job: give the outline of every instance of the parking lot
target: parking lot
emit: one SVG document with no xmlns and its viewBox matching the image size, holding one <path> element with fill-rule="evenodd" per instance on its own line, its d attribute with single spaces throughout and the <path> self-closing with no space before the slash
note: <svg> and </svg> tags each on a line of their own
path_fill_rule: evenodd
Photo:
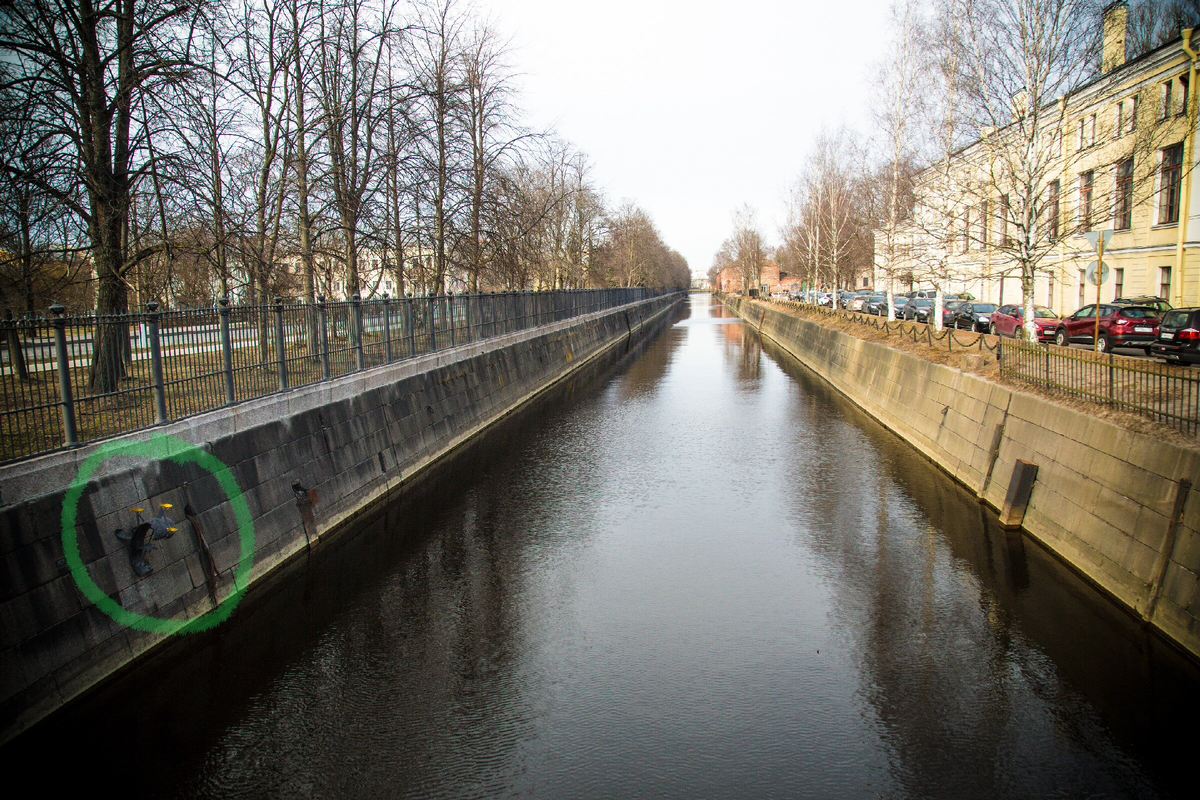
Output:
<svg viewBox="0 0 1200 800">
<path fill-rule="evenodd" d="M 1162 360 L 1149 352 L 1150 346 L 1159 343 L 1159 318 L 1171 308 L 1162 298 L 1119 299 L 1101 305 L 1101 351 L 1135 359 Z M 943 301 L 943 326 L 1016 338 L 1022 325 L 1020 303 L 998 304 L 969 296 L 947 295 Z M 1040 342 L 1061 345 L 1073 351 L 1093 352 L 1097 349 L 1092 331 L 1096 319 L 1095 304 L 1090 304 L 1071 314 L 1059 316 L 1047 309 L 1035 307 Z M 887 317 L 887 296 L 873 290 L 863 290 L 780 292 L 772 294 L 773 298 Z M 933 292 L 915 291 L 894 295 L 895 318 L 922 323 L 931 323 L 934 301 Z"/>
</svg>

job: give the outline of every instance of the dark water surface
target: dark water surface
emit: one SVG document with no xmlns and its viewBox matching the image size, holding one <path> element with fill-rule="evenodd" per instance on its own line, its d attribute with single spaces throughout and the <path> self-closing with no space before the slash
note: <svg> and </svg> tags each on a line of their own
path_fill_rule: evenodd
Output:
<svg viewBox="0 0 1200 800">
<path fill-rule="evenodd" d="M 685 318 L 627 361 L 571 385 L 502 426 L 357 532 L 323 546 L 249 599 L 222 629 L 172 649 L 23 737 L 2 752 L 8 775 L 30 771 L 53 790 L 75 787 L 160 797 L 1194 797 L 1200 677 L 1193 666 L 1140 628 L 1026 537 L 1001 531 L 968 493 L 702 295 Z"/>
</svg>

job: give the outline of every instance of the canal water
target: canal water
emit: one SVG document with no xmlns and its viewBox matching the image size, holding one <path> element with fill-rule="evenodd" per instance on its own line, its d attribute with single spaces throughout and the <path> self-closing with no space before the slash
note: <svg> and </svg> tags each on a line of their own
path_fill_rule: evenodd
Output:
<svg viewBox="0 0 1200 800">
<path fill-rule="evenodd" d="M 676 324 L 623 361 L 582 376 L 507 422 L 411 490 L 401 502 L 311 555 L 249 598 L 223 629 L 175 646 L 4 749 L 9 775 L 25 772 L 49 788 L 76 787 L 155 797 L 848 797 L 1194 797 L 1200 677 L 1192 664 L 1146 632 L 1027 537 L 1001 531 L 972 496 L 705 296 L 694 296 Z"/>
</svg>

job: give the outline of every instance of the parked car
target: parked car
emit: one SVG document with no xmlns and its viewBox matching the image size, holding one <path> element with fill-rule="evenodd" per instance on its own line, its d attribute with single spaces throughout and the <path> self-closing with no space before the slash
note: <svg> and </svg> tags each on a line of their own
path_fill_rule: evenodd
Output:
<svg viewBox="0 0 1200 800">
<path fill-rule="evenodd" d="M 1117 298 L 1112 303 L 1116 305 L 1122 305 L 1145 306 L 1154 308 L 1160 317 L 1166 312 L 1172 309 L 1171 304 L 1166 300 L 1160 297 L 1152 296 L 1139 296 L 1141 297 L 1123 298 Z"/>
<path fill-rule="evenodd" d="M 874 294 L 873 290 L 866 289 L 857 291 L 851 301 L 850 309 L 854 311 L 863 311 L 868 298 Z"/>
<path fill-rule="evenodd" d="M 943 306 L 942 317 L 942 327 L 950 327 L 963 301 L 953 300 L 947 300 Z M 932 314 L 932 310 L 928 313 Z"/>
<path fill-rule="evenodd" d="M 833 307 L 833 295 L 828 292 L 820 292 L 818 296 L 817 302 L 819 306 Z"/>
<path fill-rule="evenodd" d="M 949 324 L 955 328 L 983 332 L 989 331 L 991 316 L 997 309 L 996 305 L 991 303 L 963 302 L 958 304 Z"/>
<path fill-rule="evenodd" d="M 867 299 L 863 306 L 863 310 L 867 313 L 874 315 L 886 314 L 886 304 L 887 296 L 884 294 L 871 294 Z"/>
<path fill-rule="evenodd" d="M 1020 330 L 1023 326 L 1023 308 L 1019 305 L 1004 305 L 992 314 L 989 329 L 989 333 L 1017 337 L 1021 335 Z M 1034 321 L 1036 328 L 1038 341 L 1053 341 L 1059 321 L 1058 316 L 1050 309 L 1035 305 L 1034 310 L 1035 317 Z"/>
<path fill-rule="evenodd" d="M 1159 320 L 1156 309 L 1146 306 L 1121 306 L 1103 303 L 1100 307 L 1099 326 L 1099 342 L 1095 343 L 1099 352 L 1108 352 L 1114 347 L 1139 347 L 1149 354 L 1151 346 L 1157 339 L 1159 332 Z M 1097 306 L 1092 304 L 1083 307 L 1073 314 L 1061 320 L 1055 331 L 1055 343 L 1065 347 L 1071 343 L 1094 344 Z"/>
<path fill-rule="evenodd" d="M 906 320 L 911 320 L 924 323 L 929 321 L 929 315 L 932 314 L 934 306 L 934 300 L 926 298 L 915 298 L 908 301 L 904 306 L 902 312 L 897 314 Z"/>
<path fill-rule="evenodd" d="M 1156 342 L 1152 345 L 1151 350 L 1153 355 L 1164 359 L 1170 363 L 1200 364 L 1200 308 L 1192 307 L 1169 310 L 1162 317 Z"/>
<path fill-rule="evenodd" d="M 844 309 L 848 309 L 852 300 L 855 296 L 855 292 L 848 290 L 842 290 L 837 293 L 838 299 L 838 307 Z"/>
<path fill-rule="evenodd" d="M 905 296 L 898 296 L 893 298 L 893 305 L 896 317 L 900 318 L 904 309 L 911 300 Z M 883 308 L 883 314 L 886 316 L 887 309 L 885 301 Z"/>
</svg>

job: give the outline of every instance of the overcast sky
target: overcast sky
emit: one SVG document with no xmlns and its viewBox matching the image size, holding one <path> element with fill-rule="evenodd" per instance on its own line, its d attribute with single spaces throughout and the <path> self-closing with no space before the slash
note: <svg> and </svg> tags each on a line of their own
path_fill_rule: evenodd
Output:
<svg viewBox="0 0 1200 800">
<path fill-rule="evenodd" d="M 739 0 L 608 0 L 586 3 L 557 0 L 477 0 L 514 41 L 513 64 L 521 74 L 522 104 L 534 126 L 552 127 L 592 159 L 595 178 L 613 203 L 633 199 L 651 214 L 668 245 L 682 252 L 694 273 L 705 273 L 719 244 L 730 232 L 732 211 L 743 202 L 757 207 L 764 232 L 774 244 L 788 189 L 798 174 L 805 151 L 820 128 L 847 124 L 863 128 L 874 87 L 873 70 L 882 58 L 874 49 L 885 37 L 889 0 Z"/>
</svg>

